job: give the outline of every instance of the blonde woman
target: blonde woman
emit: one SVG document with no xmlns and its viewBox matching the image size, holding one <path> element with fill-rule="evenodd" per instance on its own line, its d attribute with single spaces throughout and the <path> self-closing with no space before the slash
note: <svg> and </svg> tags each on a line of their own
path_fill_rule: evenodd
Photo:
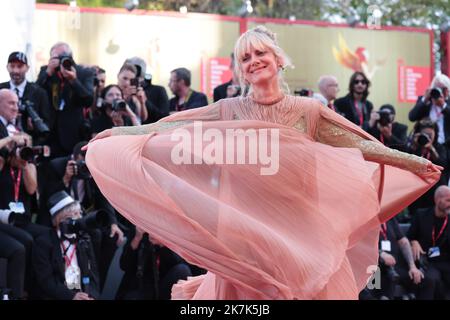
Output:
<svg viewBox="0 0 450 320">
<path fill-rule="evenodd" d="M 178 113 L 151 125 L 132 128 L 116 128 L 101 133 L 89 145 L 87 160 L 90 171 L 104 194 L 118 210 L 134 223 L 189 262 L 208 270 L 207 274 L 180 282 L 172 288 L 173 299 L 356 299 L 370 276 L 368 270 L 377 265 L 378 251 L 377 244 L 379 225 L 400 211 L 434 184 L 440 176 L 440 169 L 427 160 L 387 148 L 356 126 L 314 100 L 288 95 L 281 71 L 290 65 L 288 57 L 279 46 L 273 33 L 261 26 L 244 33 L 238 40 L 235 47 L 236 66 L 242 87 L 248 87 L 246 95 L 222 100 L 206 107 Z M 246 144 L 227 139 L 233 135 Z"/>
</svg>

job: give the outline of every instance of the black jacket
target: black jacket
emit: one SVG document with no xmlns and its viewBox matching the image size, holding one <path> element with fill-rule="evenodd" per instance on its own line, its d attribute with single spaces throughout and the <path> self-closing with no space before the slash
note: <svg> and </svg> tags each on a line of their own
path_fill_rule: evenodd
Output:
<svg viewBox="0 0 450 320">
<path fill-rule="evenodd" d="M 200 92 L 199 92 L 192 90 L 192 92 L 188 100 L 181 106 L 180 110 L 176 110 L 178 99 L 176 96 L 170 99 L 169 104 L 170 102 L 170 111 L 180 111 L 201 107 L 208 105 L 208 101 L 206 95 Z"/>
<path fill-rule="evenodd" d="M 360 119 L 358 113 L 355 108 L 353 99 L 349 93 L 344 97 L 339 98 L 334 101 L 334 105 L 336 109 L 336 111 L 350 121 L 361 127 L 367 131 L 369 128 L 369 121 L 371 113 L 373 109 L 373 104 L 368 100 L 366 100 L 364 105 L 363 112 L 363 123 L 361 126 Z"/>
<path fill-rule="evenodd" d="M 47 93 L 51 108 L 50 119 L 51 126 L 50 144 L 52 151 L 52 157 L 56 157 L 71 154 L 75 144 L 85 139 L 83 135 L 83 127 L 84 123 L 83 112 L 83 108 L 92 105 L 94 92 L 93 89 L 95 74 L 93 69 L 76 66 L 77 78 L 73 83 L 67 81 L 63 81 L 55 74 L 50 78 L 46 72 L 47 66 L 43 66 L 40 71 L 37 82 Z M 63 100 L 64 106 L 63 110 L 59 110 Z"/>
<path fill-rule="evenodd" d="M 146 234 L 136 250 L 132 249 L 130 243 L 135 234 L 131 233 L 130 239 L 125 246 L 120 261 L 120 267 L 125 273 L 118 291 L 116 298 L 120 300 L 139 299 L 154 299 L 158 298 L 156 294 L 159 283 L 159 279 L 163 278 L 171 268 L 180 263 L 186 263 L 181 257 L 166 247 L 162 247 L 152 244 L 149 240 Z M 142 276 L 138 276 L 138 265 L 142 270 Z M 159 258 L 159 268 L 157 265 L 157 255 Z"/>
<path fill-rule="evenodd" d="M 53 229 L 39 236 L 33 243 L 32 256 L 32 263 L 36 279 L 35 297 L 40 299 L 72 300 L 76 292 L 67 288 L 65 284 L 65 263 L 61 249 L 60 241 L 55 230 Z M 91 296 L 98 299 L 100 295 L 99 288 L 98 262 L 96 261 L 94 245 L 88 235 L 84 234 L 82 238 L 78 240 L 76 251 L 77 259 L 81 273 L 81 277 L 89 277 L 89 287 L 84 286 L 81 280 L 83 292 L 87 292 Z"/>
<path fill-rule="evenodd" d="M 33 107 L 36 112 L 50 129 L 54 125 L 51 122 L 51 112 L 48 97 L 45 91 L 38 85 L 27 81 L 23 95 L 21 99 L 22 103 L 29 101 L 33 103 Z M 24 131 L 33 137 L 33 143 L 35 144 L 39 143 L 37 134 L 35 130 L 29 130 L 27 124 L 29 116 L 25 110 L 22 119 L 21 124 Z M 10 89 L 10 82 L 0 83 L 0 89 Z"/>
<path fill-rule="evenodd" d="M 169 101 L 167 93 L 164 87 L 160 86 L 154 85 L 147 81 L 144 85 L 143 88 L 146 94 L 147 98 L 146 106 L 148 111 L 148 117 L 144 124 L 151 123 L 155 122 L 169 115 Z"/>
</svg>

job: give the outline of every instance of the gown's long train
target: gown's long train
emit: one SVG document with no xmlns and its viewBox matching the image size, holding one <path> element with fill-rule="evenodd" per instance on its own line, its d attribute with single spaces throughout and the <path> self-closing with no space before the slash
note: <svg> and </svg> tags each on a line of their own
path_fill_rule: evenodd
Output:
<svg viewBox="0 0 450 320">
<path fill-rule="evenodd" d="M 387 149 L 366 133 L 340 116 L 310 99 L 287 96 L 275 105 L 258 105 L 249 98 L 226 99 L 207 107 L 178 113 L 149 126 L 129 128 L 116 128 L 99 136 L 115 135 L 90 142 L 87 155 L 87 164 L 95 180 L 106 197 L 121 214 L 192 264 L 198 265 L 208 270 L 206 275 L 179 282 L 173 289 L 173 299 L 356 299 L 369 278 L 368 267 L 378 264 L 378 225 L 396 214 L 430 188 L 440 177 L 439 171 L 422 172 L 426 165 L 422 159 Z M 174 131 L 181 128 L 192 134 L 195 129 L 194 120 L 202 120 L 203 130 L 214 129 L 226 136 L 226 129 L 279 129 L 279 171 L 273 175 L 260 175 L 261 166 L 249 164 L 179 165 L 172 163 L 171 154 L 178 141 L 172 140 Z"/>
</svg>

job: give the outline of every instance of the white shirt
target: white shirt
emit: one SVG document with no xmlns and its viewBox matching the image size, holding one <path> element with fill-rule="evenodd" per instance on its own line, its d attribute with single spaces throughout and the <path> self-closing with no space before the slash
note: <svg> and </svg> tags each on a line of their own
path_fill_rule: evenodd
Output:
<svg viewBox="0 0 450 320">
<path fill-rule="evenodd" d="M 442 110 L 447 107 L 447 103 L 442 108 L 432 105 L 429 116 L 432 121 L 437 123 L 438 125 L 438 143 L 442 144 L 445 143 L 444 122 L 444 115 L 442 114 Z"/>
<path fill-rule="evenodd" d="M 68 240 L 64 240 L 59 242 L 63 245 L 60 245 L 61 252 L 64 258 L 64 252 L 66 249 L 65 255 L 65 270 L 70 266 L 72 266 L 76 268 L 80 268 L 79 267 L 77 259 L 76 246 L 75 244 L 71 244 Z M 57 233 L 60 240 L 61 240 L 61 233 L 58 229 Z M 66 262 L 66 260 L 70 259 L 71 256 L 72 258 L 70 261 L 70 265 L 68 266 Z M 65 235 L 70 237 L 72 235 Z"/>
<path fill-rule="evenodd" d="M 9 136 L 13 136 L 17 131 L 16 127 L 12 124 L 10 122 L 8 125 L 8 122 L 4 117 L 0 116 L 0 120 L 6 128 Z"/>
<path fill-rule="evenodd" d="M 15 89 L 17 88 L 19 92 L 19 98 L 22 98 L 24 93 L 27 82 L 25 79 L 22 83 L 17 86 L 11 81 L 10 82 L 10 90 L 16 93 L 16 91 Z"/>
</svg>

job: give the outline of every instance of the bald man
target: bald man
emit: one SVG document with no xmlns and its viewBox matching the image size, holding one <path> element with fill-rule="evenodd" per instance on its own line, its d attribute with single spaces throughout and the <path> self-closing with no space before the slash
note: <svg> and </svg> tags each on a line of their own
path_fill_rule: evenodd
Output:
<svg viewBox="0 0 450 320">
<path fill-rule="evenodd" d="M 16 94 L 7 89 L 0 89 L 0 138 L 4 138 L 13 135 L 17 131 L 14 125 L 19 111 L 18 104 L 18 98 Z"/>
<path fill-rule="evenodd" d="M 441 186 L 436 189 L 434 196 L 435 206 L 422 212 L 419 211 L 413 218 L 411 226 L 408 232 L 408 238 L 410 239 L 414 258 L 417 261 L 422 258 L 422 262 L 424 259 L 428 263 L 423 263 L 425 267 L 425 278 L 429 279 L 430 286 L 423 288 L 421 294 L 424 298 L 431 299 L 442 299 L 449 298 L 450 288 L 450 235 L 448 223 L 450 211 L 450 188 L 447 186 Z"/>
<path fill-rule="evenodd" d="M 313 97 L 317 99 L 324 105 L 329 107 L 330 109 L 335 110 L 333 102 L 337 97 L 337 93 L 339 92 L 339 86 L 336 77 L 329 75 L 325 75 L 320 77 L 318 82 L 318 86 L 320 93 L 315 93 Z"/>
</svg>

